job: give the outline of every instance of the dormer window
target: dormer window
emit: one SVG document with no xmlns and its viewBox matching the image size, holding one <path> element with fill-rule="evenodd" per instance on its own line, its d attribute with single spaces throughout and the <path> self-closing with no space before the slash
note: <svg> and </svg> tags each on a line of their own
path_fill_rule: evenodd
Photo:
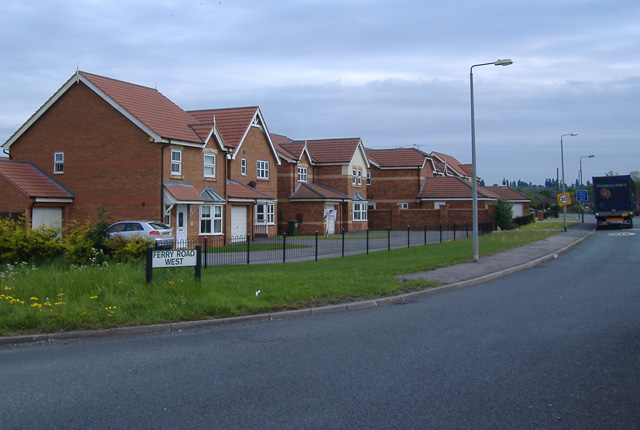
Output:
<svg viewBox="0 0 640 430">
<path fill-rule="evenodd" d="M 204 178 L 216 178 L 216 155 L 211 153 L 204 153 Z"/>
<path fill-rule="evenodd" d="M 307 171 L 307 167 L 299 167 L 298 166 L 297 171 L 298 182 L 307 182 L 308 178 Z"/>
</svg>

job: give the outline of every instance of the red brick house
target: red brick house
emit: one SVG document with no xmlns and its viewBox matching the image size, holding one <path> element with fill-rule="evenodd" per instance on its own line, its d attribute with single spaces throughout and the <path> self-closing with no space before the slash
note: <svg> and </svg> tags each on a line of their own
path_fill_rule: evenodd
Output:
<svg viewBox="0 0 640 430">
<path fill-rule="evenodd" d="M 484 186 L 485 189 L 502 198 L 512 204 L 513 218 L 521 217 L 529 214 L 529 209 L 531 200 L 528 197 L 512 188 L 507 186 Z"/>
<path fill-rule="evenodd" d="M 105 207 L 112 221 L 131 219 L 163 220 L 171 225 L 178 240 L 193 239 L 204 236 L 231 237 L 234 224 L 234 206 L 244 206 L 246 213 L 245 230 L 251 233 L 258 202 L 267 202 L 264 234 L 275 234 L 275 226 L 268 218 L 275 219 L 276 175 L 268 176 L 269 166 L 263 163 L 251 167 L 245 163 L 249 179 L 260 176 L 255 187 L 235 197 L 234 190 L 241 188 L 234 182 L 235 171 L 240 171 L 241 158 L 278 164 L 279 160 L 271 143 L 259 107 L 246 108 L 239 119 L 225 115 L 225 110 L 186 112 L 155 89 L 92 74 L 78 71 L 30 118 L 3 145 L 12 160 L 29 162 L 73 194 L 73 201 L 64 212 L 63 224 L 67 225 L 71 219 L 80 222 L 95 220 L 99 207 Z M 228 131 L 227 127 L 238 127 L 240 137 Z M 5 210 L 4 203 L 0 203 L 0 212 Z"/>
<path fill-rule="evenodd" d="M 278 197 L 281 215 L 279 222 L 281 231 L 288 232 L 288 221 L 297 220 L 300 234 L 313 234 L 317 231 L 322 234 L 331 234 L 343 231 L 365 231 L 368 227 L 367 189 L 366 182 L 369 165 L 361 138 L 327 139 L 294 141 L 283 136 L 272 135 L 277 142 L 278 151 L 283 162 L 278 169 Z"/>
<path fill-rule="evenodd" d="M 278 180 L 277 167 L 281 163 L 259 107 L 250 107 L 188 111 L 194 118 L 203 123 L 214 122 L 227 151 L 225 173 L 227 180 L 222 196 L 226 195 L 228 204 L 227 213 L 227 230 L 232 237 L 242 236 L 247 234 L 272 236 L 277 234 L 277 206 Z"/>
<path fill-rule="evenodd" d="M 366 153 L 371 165 L 370 175 L 368 179 L 368 195 L 371 209 L 389 209 L 395 206 L 405 209 L 416 209 L 422 207 L 418 194 L 426 177 L 433 177 L 436 169 L 432 158 L 421 151 L 413 148 L 399 148 L 395 149 L 366 149 Z"/>
</svg>

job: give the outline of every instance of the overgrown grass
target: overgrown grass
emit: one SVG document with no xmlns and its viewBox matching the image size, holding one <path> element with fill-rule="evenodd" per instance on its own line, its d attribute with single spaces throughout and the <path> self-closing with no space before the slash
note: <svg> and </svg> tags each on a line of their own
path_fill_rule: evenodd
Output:
<svg viewBox="0 0 640 430">
<path fill-rule="evenodd" d="M 432 269 L 469 260 L 472 253 L 472 241 L 468 239 L 455 241 L 320 261 L 269 265 L 218 266 L 203 270 L 201 282 L 195 281 L 193 268 L 155 269 L 153 283 L 146 285 L 144 263 L 121 263 L 104 266 L 67 267 L 55 264 L 38 267 L 25 265 L 0 267 L 0 335 L 91 329 L 234 316 L 300 308 L 391 295 L 432 286 L 427 280 L 399 284 L 394 275 Z M 539 240 L 554 233 L 546 231 L 513 231 L 479 237 L 483 256 Z"/>
</svg>

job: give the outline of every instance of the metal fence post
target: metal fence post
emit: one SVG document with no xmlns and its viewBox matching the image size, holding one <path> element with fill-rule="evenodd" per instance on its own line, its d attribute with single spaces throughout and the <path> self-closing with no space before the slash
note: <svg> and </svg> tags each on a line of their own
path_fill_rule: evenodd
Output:
<svg viewBox="0 0 640 430">
<path fill-rule="evenodd" d="M 444 242 L 443 241 L 443 235 L 442 224 L 439 224 L 439 233 L 440 243 Z"/>
<path fill-rule="evenodd" d="M 390 251 L 391 232 L 391 227 L 388 227 L 388 251 Z"/>
<path fill-rule="evenodd" d="M 287 262 L 286 261 L 286 233 L 283 233 L 283 244 L 282 248 L 283 250 L 283 254 L 282 259 L 283 257 L 283 263 Z"/>
<path fill-rule="evenodd" d="M 456 238 L 456 225 L 454 221 L 453 226 L 453 239 L 455 242 Z"/>
<path fill-rule="evenodd" d="M 247 249 L 247 266 L 250 262 L 250 235 L 246 235 Z"/>
<path fill-rule="evenodd" d="M 369 228 L 367 228 L 366 233 L 366 254 L 369 254 Z"/>
<path fill-rule="evenodd" d="M 200 244 L 195 245 L 196 253 L 196 258 L 195 275 L 195 279 L 198 281 L 202 280 L 201 279 L 201 269 L 202 265 L 201 256 L 202 256 L 201 252 L 201 248 L 202 248 Z"/>
<path fill-rule="evenodd" d="M 342 257 L 344 257 L 345 249 L 345 231 L 346 230 L 342 229 Z"/>
<path fill-rule="evenodd" d="M 204 252 L 205 250 L 204 259 L 204 266 L 205 270 L 208 266 L 207 257 L 208 254 L 207 251 L 207 238 L 205 235 L 204 240 Z"/>
<path fill-rule="evenodd" d="M 407 226 L 407 247 L 410 247 L 410 226 Z"/>
<path fill-rule="evenodd" d="M 424 225 L 424 243 L 426 246 L 427 242 L 427 225 Z"/>
<path fill-rule="evenodd" d="M 316 230 L 315 235 L 315 260 L 317 263 L 318 259 L 318 233 Z"/>
</svg>

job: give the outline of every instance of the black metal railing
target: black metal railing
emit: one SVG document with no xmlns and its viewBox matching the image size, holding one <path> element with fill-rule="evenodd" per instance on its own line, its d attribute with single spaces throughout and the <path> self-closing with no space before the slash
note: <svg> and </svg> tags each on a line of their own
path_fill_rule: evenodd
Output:
<svg viewBox="0 0 640 430">
<path fill-rule="evenodd" d="M 332 235 L 315 234 L 311 235 L 290 236 L 285 234 L 271 237 L 245 235 L 232 237 L 228 239 L 222 236 L 205 237 L 194 240 L 176 242 L 176 248 L 193 248 L 198 244 L 202 246 L 203 267 L 236 264 L 267 263 L 275 263 L 291 261 L 316 260 L 320 258 L 337 258 L 349 255 L 362 254 L 377 250 L 390 250 L 395 248 L 408 247 L 468 238 L 472 236 L 472 225 L 468 223 L 460 224 L 452 223 L 443 225 L 427 226 L 409 226 L 402 230 L 368 230 L 360 232 L 343 232 Z M 492 232 L 492 222 L 479 223 L 479 235 Z"/>
</svg>

